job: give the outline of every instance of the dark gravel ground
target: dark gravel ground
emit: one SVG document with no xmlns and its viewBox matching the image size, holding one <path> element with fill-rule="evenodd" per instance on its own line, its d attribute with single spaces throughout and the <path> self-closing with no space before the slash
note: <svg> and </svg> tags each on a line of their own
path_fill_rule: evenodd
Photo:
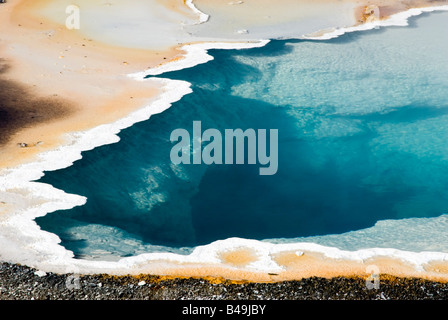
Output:
<svg viewBox="0 0 448 320">
<path fill-rule="evenodd" d="M 0 267 L 0 300 L 443 300 L 448 299 L 448 284 L 419 279 L 387 277 L 381 277 L 378 289 L 367 289 L 366 280 L 361 278 L 345 278 L 341 277 L 329 279 L 315 277 L 294 281 L 271 283 L 234 282 L 191 278 L 181 278 L 169 279 L 156 276 L 142 275 L 137 277 L 131 276 L 87 275 L 83 276 L 62 275 L 50 273 L 37 275 L 34 269 L 14 264 L 2 263 Z"/>
</svg>

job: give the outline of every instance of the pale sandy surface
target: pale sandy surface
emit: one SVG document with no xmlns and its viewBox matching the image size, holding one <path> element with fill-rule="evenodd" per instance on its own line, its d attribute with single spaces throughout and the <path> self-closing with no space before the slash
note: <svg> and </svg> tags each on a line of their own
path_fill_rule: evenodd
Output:
<svg viewBox="0 0 448 320">
<path fill-rule="evenodd" d="M 207 24 L 199 25 L 188 28 L 197 36 L 206 34 L 212 31 L 215 36 L 232 39 L 287 38 L 297 38 L 305 35 L 314 34 L 319 31 L 353 26 L 366 22 L 369 18 L 371 9 L 377 7 L 378 12 L 377 17 L 384 19 L 393 14 L 412 8 L 447 4 L 446 0 L 433 1 L 421 0 L 337 0 L 317 0 L 313 1 L 303 0 L 196 0 L 195 3 L 198 9 L 210 14 L 210 18 Z"/>
<path fill-rule="evenodd" d="M 342 1 L 327 1 L 281 0 L 277 1 L 259 0 L 234 1 L 230 0 L 198 0 L 194 2 L 200 10 L 210 14 L 209 23 L 188 28 L 195 31 L 199 35 L 205 34 L 211 30 L 218 37 L 234 39 L 245 38 L 257 39 L 261 38 L 298 37 L 315 31 L 332 27 L 353 26 L 356 22 L 354 11 L 359 4 L 355 1 L 346 0 Z"/>
<path fill-rule="evenodd" d="M 130 79 L 127 74 L 147 69 L 176 57 L 182 53 L 173 47 L 165 47 L 156 44 L 155 48 L 141 49 L 134 49 L 101 43 L 92 41 L 79 31 L 66 29 L 64 25 L 54 22 L 35 12 L 35 6 L 45 7 L 46 1 L 16 1 L 12 0 L 0 6 L 0 19 L 2 26 L 0 49 L 0 56 L 8 69 L 1 75 L 1 79 L 22 85 L 29 95 L 49 99 L 58 99 L 66 104 L 70 110 L 70 117 L 63 117 L 57 121 L 47 121 L 43 124 L 28 126 L 22 129 L 12 137 L 7 145 L 3 146 L 0 155 L 0 167 L 15 165 L 35 154 L 35 152 L 47 150 L 62 142 L 60 137 L 63 132 L 80 131 L 117 120 L 149 103 L 161 89 L 151 84 Z M 38 141 L 43 142 L 36 148 L 17 148 L 17 144 L 22 142 L 33 146 Z M 62 13 L 63 20 L 68 16 Z"/>
<path fill-rule="evenodd" d="M 115 121 L 153 101 L 162 89 L 150 82 L 138 82 L 126 76 L 131 73 L 138 72 L 181 57 L 182 52 L 175 48 L 184 43 L 228 39 L 247 40 L 270 36 L 276 37 L 284 27 L 288 30 L 284 36 L 298 36 L 332 26 L 344 27 L 359 23 L 364 18 L 360 14 L 367 5 L 378 4 L 385 16 L 410 7 L 428 5 L 428 2 L 382 0 L 377 2 L 352 0 L 335 1 L 251 0 L 241 1 L 195 0 L 196 7 L 210 15 L 208 23 L 197 24 L 197 16 L 187 9 L 182 1 L 157 1 L 153 3 L 140 1 L 52 1 L 48 0 L 30 1 L 10 0 L 0 6 L 0 56 L 3 69 L 0 79 L 11 86 L 11 96 L 33 102 L 44 100 L 60 107 L 53 110 L 54 117 L 36 119 L 31 117 L 28 110 L 25 116 L 30 117 L 23 126 L 13 129 L 0 150 L 0 168 L 11 167 L 33 159 L 35 155 L 64 143 L 63 134 L 84 130 Z M 435 261 L 419 272 L 410 264 L 397 259 L 382 257 L 365 261 L 352 261 L 333 259 L 314 252 L 295 253 L 289 251 L 273 254 L 270 259 L 284 268 L 282 272 L 273 274 L 251 270 L 250 265 L 258 260 L 257 253 L 248 248 L 241 248 L 220 254 L 220 264 L 184 264 L 180 266 L 168 261 L 157 261 L 146 269 L 151 273 L 179 276 L 211 276 L 258 281 L 276 281 L 315 276 L 327 277 L 358 274 L 365 275 L 367 266 L 376 265 L 382 274 L 423 277 L 440 280 L 448 279 L 448 263 Z M 80 30 L 67 30 L 64 25 L 66 15 L 64 10 L 67 4 L 76 4 L 84 8 L 85 17 Z M 131 10 L 123 16 L 124 2 Z M 19 148 L 17 143 L 26 143 L 29 147 Z M 6 203 L 2 203 L 2 208 L 13 209 Z M 152 19 L 145 19 L 150 11 Z M 436 5 L 446 2 L 437 0 Z"/>
</svg>

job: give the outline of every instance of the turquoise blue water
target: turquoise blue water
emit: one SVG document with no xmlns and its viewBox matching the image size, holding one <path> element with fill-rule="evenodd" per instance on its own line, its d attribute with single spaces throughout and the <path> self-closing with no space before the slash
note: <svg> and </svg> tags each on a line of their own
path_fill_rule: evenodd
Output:
<svg viewBox="0 0 448 320">
<path fill-rule="evenodd" d="M 448 56 L 448 13 L 432 13 L 412 20 L 409 27 L 391 27 L 352 33 L 328 41 L 273 41 L 262 48 L 242 50 L 210 50 L 215 60 L 189 69 L 163 74 L 167 78 L 185 80 L 192 83 L 193 93 L 185 96 L 166 111 L 121 132 L 120 142 L 83 153 L 83 158 L 67 169 L 46 173 L 41 180 L 67 192 L 87 196 L 87 205 L 49 214 L 36 220 L 41 227 L 60 236 L 63 245 L 81 258 L 106 254 L 124 256 L 153 251 L 189 252 L 191 247 L 230 237 L 257 239 L 306 237 L 342 233 L 372 227 L 377 221 L 418 217 L 438 217 L 448 212 Z M 174 165 L 170 160 L 170 133 L 180 127 L 192 133 L 192 123 L 200 119 L 203 129 L 279 129 L 278 172 L 272 176 L 259 176 L 259 165 Z"/>
</svg>

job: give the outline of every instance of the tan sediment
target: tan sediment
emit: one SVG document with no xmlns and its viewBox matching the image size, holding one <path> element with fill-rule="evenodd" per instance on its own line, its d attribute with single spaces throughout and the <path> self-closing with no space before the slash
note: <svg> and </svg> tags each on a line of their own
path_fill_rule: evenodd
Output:
<svg viewBox="0 0 448 320">
<path fill-rule="evenodd" d="M 228 265 L 218 265 L 220 266 L 205 264 L 191 264 L 185 263 L 181 265 L 175 263 L 169 262 L 167 264 L 163 264 L 158 267 L 159 261 L 156 261 L 149 271 L 138 272 L 134 275 L 141 274 L 148 274 L 159 275 L 167 277 L 175 277 L 177 278 L 188 277 L 218 279 L 220 278 L 233 281 L 269 282 L 276 281 L 269 273 L 250 270 L 251 269 L 240 268 Z"/>
<path fill-rule="evenodd" d="M 444 261 L 446 262 L 433 262 L 429 263 L 425 266 L 425 270 L 429 271 L 427 272 L 432 272 L 444 274 L 448 274 L 448 262 Z"/>
<path fill-rule="evenodd" d="M 45 19 L 35 13 L 35 9 L 49 0 L 33 1 L 18 1 L 10 0 L 0 6 L 0 19 L 2 26 L 0 49 L 0 57 L 8 69 L 0 75 L 0 80 L 20 84 L 28 94 L 36 99 L 47 99 L 67 106 L 67 114 L 41 123 L 33 123 L 18 130 L 0 148 L 0 168 L 11 167 L 33 160 L 38 153 L 53 149 L 64 142 L 63 133 L 82 131 L 107 123 L 111 123 L 150 103 L 162 91 L 156 85 L 131 79 L 127 74 L 148 69 L 182 55 L 182 52 L 174 47 L 161 50 L 148 50 L 123 48 L 91 41 L 76 30 L 69 30 L 65 27 Z M 18 147 L 17 143 L 25 143 L 31 147 L 23 148 Z"/>
<path fill-rule="evenodd" d="M 238 248 L 240 249 L 236 249 L 228 251 L 222 252 L 219 257 L 222 261 L 225 265 L 226 264 L 237 267 L 243 267 L 257 260 L 256 254 L 251 250 L 244 248 Z"/>
<path fill-rule="evenodd" d="M 397 259 L 386 257 L 378 257 L 364 261 L 353 261 L 342 259 L 336 259 L 325 257 L 323 254 L 314 252 L 304 252 L 300 256 L 295 252 L 282 252 L 273 257 L 274 261 L 285 268 L 285 271 L 278 275 L 283 279 L 294 279 L 298 277 L 309 277 L 314 276 L 325 277 L 348 276 L 364 276 L 370 274 L 367 268 L 372 267 L 377 268 L 379 273 L 384 274 L 388 274 L 398 276 L 414 276 L 417 274 L 415 267 Z"/>
<path fill-rule="evenodd" d="M 427 263 L 424 267 L 426 275 L 431 279 L 434 279 L 446 282 L 448 282 L 448 261 L 433 261 L 428 263 Z"/>
</svg>

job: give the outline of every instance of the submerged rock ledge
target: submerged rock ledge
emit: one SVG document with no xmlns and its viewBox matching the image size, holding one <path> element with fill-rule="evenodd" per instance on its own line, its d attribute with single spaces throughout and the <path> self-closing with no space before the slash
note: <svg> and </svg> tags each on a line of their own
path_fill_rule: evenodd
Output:
<svg viewBox="0 0 448 320">
<path fill-rule="evenodd" d="M 367 289 L 365 278 L 357 277 L 350 278 L 338 277 L 329 279 L 314 277 L 300 280 L 269 283 L 258 283 L 211 278 L 173 278 L 149 275 L 131 276 L 112 276 L 103 274 L 74 276 L 69 274 L 58 274 L 42 272 L 28 267 L 15 264 L 4 263 L 0 265 L 0 300 L 359 300 L 437 300 L 448 299 L 448 283 L 444 283 L 414 278 L 401 278 L 384 275 L 380 277 L 379 288 Z"/>
</svg>

